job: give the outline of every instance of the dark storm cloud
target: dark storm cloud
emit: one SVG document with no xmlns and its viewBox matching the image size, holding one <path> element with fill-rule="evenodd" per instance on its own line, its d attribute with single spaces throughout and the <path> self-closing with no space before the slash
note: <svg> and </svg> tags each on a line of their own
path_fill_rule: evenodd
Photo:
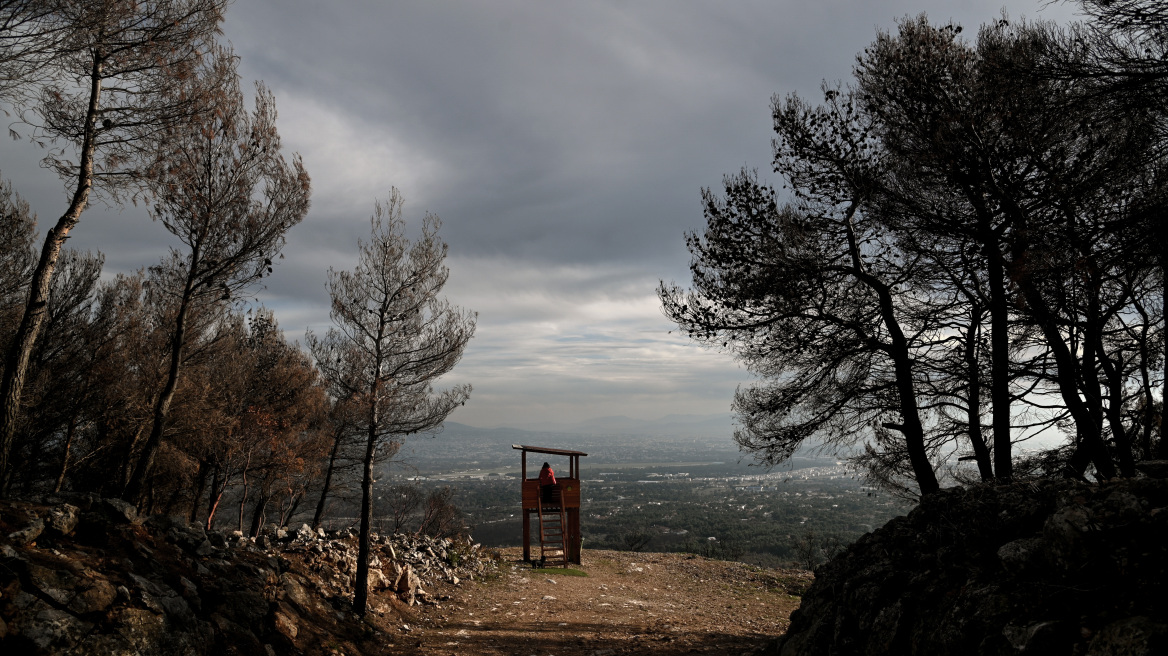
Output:
<svg viewBox="0 0 1168 656">
<path fill-rule="evenodd" d="M 245 70 L 296 97 L 313 97 L 337 112 L 390 131 L 406 156 L 412 153 L 434 165 L 431 176 L 404 190 L 415 204 L 443 215 L 452 245 L 468 254 L 518 257 L 528 260 L 592 262 L 635 258 L 673 261 L 681 250 L 681 229 L 697 224 L 697 189 L 744 165 L 769 170 L 769 100 L 772 94 L 796 91 L 815 99 L 820 80 L 846 78 L 856 53 L 873 39 L 877 27 L 892 28 L 895 18 L 927 9 L 938 20 L 975 24 L 996 17 L 998 2 L 759 2 L 755 3 L 661 2 L 321 3 L 240 1 L 233 8 L 227 32 L 244 58 Z M 1036 2 L 1013 9 L 1034 14 Z"/>
<path fill-rule="evenodd" d="M 735 384 L 749 379 L 727 356 L 702 351 L 669 332 L 653 292 L 657 279 L 687 279 L 683 232 L 701 227 L 699 191 L 744 166 L 770 173 L 770 97 L 796 92 L 815 102 L 821 80 L 847 80 L 855 55 L 898 18 L 926 11 L 935 22 L 961 22 L 972 36 L 978 24 L 998 17 L 1003 1 L 652 2 L 319 2 L 315 0 L 235 0 L 224 24 L 247 80 L 262 79 L 276 94 L 285 149 L 301 152 L 314 183 L 313 207 L 307 219 L 290 233 L 284 259 L 259 295 L 293 337 L 328 326 L 325 270 L 351 267 L 375 200 L 397 185 L 406 197 L 406 216 L 415 230 L 426 210 L 439 214 L 451 249 L 451 300 L 480 312 L 479 331 L 453 379 L 474 383 L 477 392 L 456 420 L 497 425 L 618 414 L 652 417 L 674 412 L 725 412 Z M 170 240 L 141 210 L 86 213 L 70 245 L 105 251 L 108 271 L 129 270 L 157 262 Z M 50 221 L 65 205 L 59 181 L 33 165 L 39 156 L 25 144 L 6 144 L 0 152 L 0 168 Z M 1069 18 L 1068 7 L 1023 0 L 1005 5 L 1012 17 Z"/>
</svg>

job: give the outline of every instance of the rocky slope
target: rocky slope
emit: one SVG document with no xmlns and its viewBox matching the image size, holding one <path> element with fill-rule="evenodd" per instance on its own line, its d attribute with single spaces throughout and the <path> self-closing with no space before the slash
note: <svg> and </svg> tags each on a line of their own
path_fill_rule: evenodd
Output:
<svg viewBox="0 0 1168 656">
<path fill-rule="evenodd" d="M 394 654 L 389 636 L 397 634 L 402 615 L 413 605 L 439 606 L 457 586 L 495 571 L 496 561 L 471 543 L 394 536 L 375 539 L 370 613 L 363 622 L 350 612 L 356 561 L 356 540 L 349 532 L 317 533 L 305 526 L 293 533 L 270 525 L 257 540 L 213 532 L 166 515 L 140 519 L 131 505 L 116 499 L 47 499 L 36 502 L 0 502 L 0 651 L 6 655 L 33 654 L 121 655 L 270 654 Z"/>
<path fill-rule="evenodd" d="M 946 490 L 927 498 L 912 512 L 861 538 L 841 556 L 816 570 L 816 578 L 775 651 L 783 656 L 868 654 L 975 655 L 1057 655 L 1126 656 L 1168 654 L 1168 493 L 1168 480 L 1140 478 L 1095 485 L 1059 480 L 1018 483 L 1010 486 Z"/>
</svg>

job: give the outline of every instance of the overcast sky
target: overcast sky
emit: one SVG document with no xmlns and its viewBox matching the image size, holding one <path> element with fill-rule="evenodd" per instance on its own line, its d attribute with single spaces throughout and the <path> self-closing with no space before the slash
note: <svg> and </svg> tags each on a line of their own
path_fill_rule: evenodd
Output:
<svg viewBox="0 0 1168 656">
<path fill-rule="evenodd" d="M 301 154 L 313 181 L 312 210 L 289 235 L 284 259 L 259 295 L 293 339 L 329 328 L 325 270 L 351 268 L 373 204 L 394 185 L 406 196 L 406 219 L 416 228 L 427 211 L 440 215 L 450 248 L 448 298 L 479 313 L 478 330 L 458 368 L 444 382 L 471 382 L 475 393 L 451 419 L 480 427 L 532 427 L 609 415 L 653 419 L 669 414 L 726 413 L 736 386 L 751 379 L 728 355 L 705 351 L 673 333 L 653 292 L 660 279 L 688 282 L 684 232 L 701 228 L 700 189 L 745 166 L 770 173 L 770 98 L 795 92 L 818 101 L 820 81 L 847 79 L 856 54 L 898 18 L 924 11 L 936 22 L 962 24 L 968 34 L 1001 14 L 1066 22 L 1074 17 L 1071 6 L 1030 0 L 826 0 L 606 2 L 505 1 L 467 2 L 357 0 L 236 0 L 228 11 L 224 33 L 242 59 L 244 81 L 263 80 L 276 95 L 285 150 Z M 107 276 L 156 263 L 174 239 L 139 208 L 94 208 L 84 215 L 69 246 L 105 252 Z M 48 226 L 66 207 L 66 194 L 56 176 L 36 166 L 41 153 L 29 143 L 6 141 L 0 147 L 0 168 Z"/>
</svg>

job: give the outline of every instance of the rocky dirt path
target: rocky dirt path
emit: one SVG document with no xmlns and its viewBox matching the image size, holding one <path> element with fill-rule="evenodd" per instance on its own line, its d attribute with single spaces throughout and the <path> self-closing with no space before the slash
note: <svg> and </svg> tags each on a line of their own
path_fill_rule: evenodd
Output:
<svg viewBox="0 0 1168 656">
<path fill-rule="evenodd" d="M 436 590 L 449 598 L 436 606 L 417 606 L 402 610 L 391 650 L 425 655 L 612 656 L 619 654 L 666 655 L 700 653 L 739 655 L 758 651 L 786 629 L 789 617 L 812 578 L 809 573 L 795 570 L 772 570 L 678 554 L 655 554 L 585 550 L 579 570 L 588 576 L 571 576 L 551 570 L 535 570 L 521 561 L 520 549 L 506 549 L 498 578 L 482 582 L 466 582 Z"/>
</svg>

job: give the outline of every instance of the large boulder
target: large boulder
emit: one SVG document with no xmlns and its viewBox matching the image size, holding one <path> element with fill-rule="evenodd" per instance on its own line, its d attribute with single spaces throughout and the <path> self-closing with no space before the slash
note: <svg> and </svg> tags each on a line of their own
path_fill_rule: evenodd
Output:
<svg viewBox="0 0 1168 656">
<path fill-rule="evenodd" d="M 1159 653 L 1168 638 L 1168 629 L 1159 618 L 1168 617 L 1168 599 L 1162 594 L 1168 578 L 1168 481 L 1143 478 L 1092 485 L 1063 479 L 944 490 L 927 497 L 912 512 L 861 538 L 840 556 L 821 567 L 776 651 L 783 656 L 868 654 L 1016 656 L 1035 654 L 1090 654 L 1094 656 Z"/>
<path fill-rule="evenodd" d="M 72 534 L 80 519 L 80 509 L 76 506 L 67 503 L 63 503 L 50 509 L 47 521 L 48 527 L 60 535 L 65 536 Z"/>
</svg>

